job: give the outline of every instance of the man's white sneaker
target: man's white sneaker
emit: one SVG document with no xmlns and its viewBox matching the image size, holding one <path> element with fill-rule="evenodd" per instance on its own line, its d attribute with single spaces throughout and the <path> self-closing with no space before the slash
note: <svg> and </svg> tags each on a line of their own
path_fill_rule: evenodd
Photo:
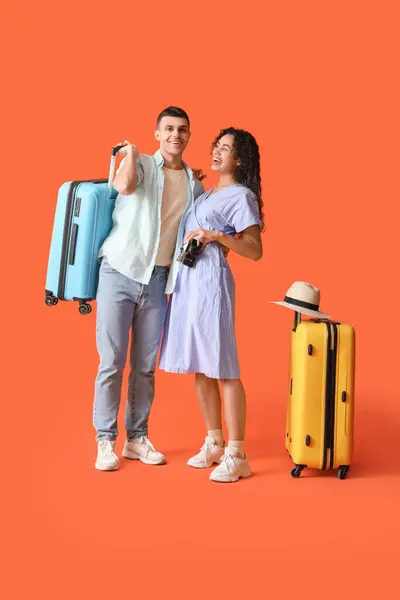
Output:
<svg viewBox="0 0 400 600">
<path fill-rule="evenodd" d="M 221 459 L 221 464 L 214 469 L 210 476 L 210 480 L 218 482 L 234 482 L 238 481 L 240 477 L 246 478 L 251 476 L 252 474 L 246 455 L 242 458 L 232 453 L 233 452 L 226 447 L 224 455 Z"/>
<path fill-rule="evenodd" d="M 205 441 L 198 454 L 192 457 L 188 460 L 187 465 L 196 468 L 206 468 L 211 467 L 215 463 L 219 464 L 222 457 L 224 453 L 224 447 L 217 445 L 213 437 L 209 436 L 206 436 Z"/>
<path fill-rule="evenodd" d="M 98 442 L 98 450 L 97 459 L 95 465 L 96 469 L 104 471 L 113 471 L 118 469 L 120 465 L 119 460 L 115 452 L 115 441 L 109 440 L 102 440 Z"/>
<path fill-rule="evenodd" d="M 146 436 L 141 437 L 130 441 L 126 440 L 124 446 L 122 453 L 123 457 L 134 460 L 138 459 L 145 464 L 156 465 L 160 465 L 165 464 L 166 460 L 163 454 L 156 451 L 154 447 Z"/>
</svg>

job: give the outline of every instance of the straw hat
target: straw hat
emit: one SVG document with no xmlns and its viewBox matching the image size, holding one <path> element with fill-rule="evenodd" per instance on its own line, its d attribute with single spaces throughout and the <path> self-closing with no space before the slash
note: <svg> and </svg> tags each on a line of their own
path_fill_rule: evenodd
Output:
<svg viewBox="0 0 400 600">
<path fill-rule="evenodd" d="M 329 319 L 330 315 L 325 314 L 319 311 L 320 297 L 320 290 L 311 284 L 306 282 L 295 282 L 290 287 L 287 292 L 283 301 L 275 301 L 271 302 L 288 308 L 292 310 L 311 317 L 325 319 Z"/>
</svg>

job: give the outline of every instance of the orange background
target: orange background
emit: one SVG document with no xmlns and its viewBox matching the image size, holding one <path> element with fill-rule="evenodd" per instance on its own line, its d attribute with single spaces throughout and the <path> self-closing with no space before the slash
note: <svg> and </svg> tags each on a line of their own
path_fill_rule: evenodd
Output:
<svg viewBox="0 0 400 600">
<path fill-rule="evenodd" d="M 0 41 L 3 61 L 2 124 L 3 149 L 2 244 L 2 343 L 6 366 L 2 374 L 3 472 L 5 598 L 190 598 L 328 598 L 373 597 L 397 589 L 397 568 L 400 545 L 399 492 L 400 401 L 398 380 L 399 298 L 398 204 L 399 198 L 399 18 L 397 2 L 201 2 L 79 2 L 15 1 L 3 7 Z M 75 304 L 60 303 L 51 310 L 43 304 L 47 260 L 58 186 L 71 179 L 107 177 L 111 147 L 126 137 L 147 154 L 157 149 L 153 134 L 156 115 L 169 103 L 185 107 L 192 120 L 192 141 L 185 157 L 191 166 L 207 170 L 206 186 L 213 184 L 208 147 L 220 128 L 232 125 L 251 130 L 261 146 L 266 226 L 263 260 L 257 263 L 229 255 L 237 286 L 237 333 L 243 378 L 248 396 L 247 448 L 255 476 L 232 487 L 209 483 L 209 472 L 188 469 L 185 461 L 201 445 L 204 429 L 195 397 L 192 376 L 157 375 L 156 397 L 150 424 L 151 440 L 167 455 L 168 465 L 159 469 L 125 461 L 117 474 L 98 473 L 94 468 L 96 446 L 91 422 L 94 381 L 96 372 L 95 315 L 80 317 Z M 355 458 L 348 480 L 340 483 L 335 476 L 307 473 L 295 481 L 288 475 L 291 465 L 284 447 L 288 354 L 292 313 L 268 302 L 281 299 L 293 280 L 308 280 L 322 289 L 321 309 L 355 326 L 357 338 Z M 122 417 L 117 451 L 124 441 Z"/>
</svg>

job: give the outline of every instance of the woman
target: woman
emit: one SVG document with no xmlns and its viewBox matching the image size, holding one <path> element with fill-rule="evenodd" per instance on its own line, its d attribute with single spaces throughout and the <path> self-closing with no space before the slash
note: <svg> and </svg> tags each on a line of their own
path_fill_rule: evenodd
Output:
<svg viewBox="0 0 400 600">
<path fill-rule="evenodd" d="M 261 230 L 263 226 L 259 150 L 255 138 L 246 131 L 230 128 L 221 131 L 212 145 L 212 169 L 220 175 L 217 186 L 198 197 L 186 220 L 185 227 L 185 243 L 195 238 L 202 242 L 202 250 L 192 268 L 182 264 L 174 293 L 169 304 L 160 357 L 160 369 L 173 373 L 195 373 L 197 394 L 207 430 L 205 441 L 198 454 L 189 459 L 188 466 L 203 468 L 218 464 L 209 477 L 212 481 L 233 482 L 242 477 L 249 477 L 251 473 L 244 447 L 246 408 L 245 392 L 240 377 L 234 329 L 234 280 L 220 244 L 244 257 L 259 260 L 262 254 Z M 219 380 L 224 398 L 225 416 L 229 434 L 228 446 L 224 441 L 221 416 L 221 399 L 218 382 Z"/>
</svg>

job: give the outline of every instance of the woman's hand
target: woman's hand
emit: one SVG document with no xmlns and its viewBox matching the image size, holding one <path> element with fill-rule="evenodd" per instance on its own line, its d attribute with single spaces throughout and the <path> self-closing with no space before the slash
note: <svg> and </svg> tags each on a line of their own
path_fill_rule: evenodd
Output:
<svg viewBox="0 0 400 600">
<path fill-rule="evenodd" d="M 199 229 L 192 231 L 185 236 L 185 243 L 196 237 L 203 243 L 202 251 L 209 242 L 218 242 L 223 249 L 225 257 L 228 250 L 232 250 L 241 256 L 252 259 L 256 261 L 262 257 L 263 253 L 260 230 L 259 225 L 251 225 L 242 232 L 233 236 L 220 231 Z"/>
<path fill-rule="evenodd" d="M 203 243 L 202 251 L 208 243 L 213 242 L 218 242 L 222 236 L 222 232 L 214 230 L 208 230 L 198 229 L 188 233 L 185 237 L 184 242 L 186 243 L 193 239 L 197 237 L 199 242 Z"/>
</svg>

